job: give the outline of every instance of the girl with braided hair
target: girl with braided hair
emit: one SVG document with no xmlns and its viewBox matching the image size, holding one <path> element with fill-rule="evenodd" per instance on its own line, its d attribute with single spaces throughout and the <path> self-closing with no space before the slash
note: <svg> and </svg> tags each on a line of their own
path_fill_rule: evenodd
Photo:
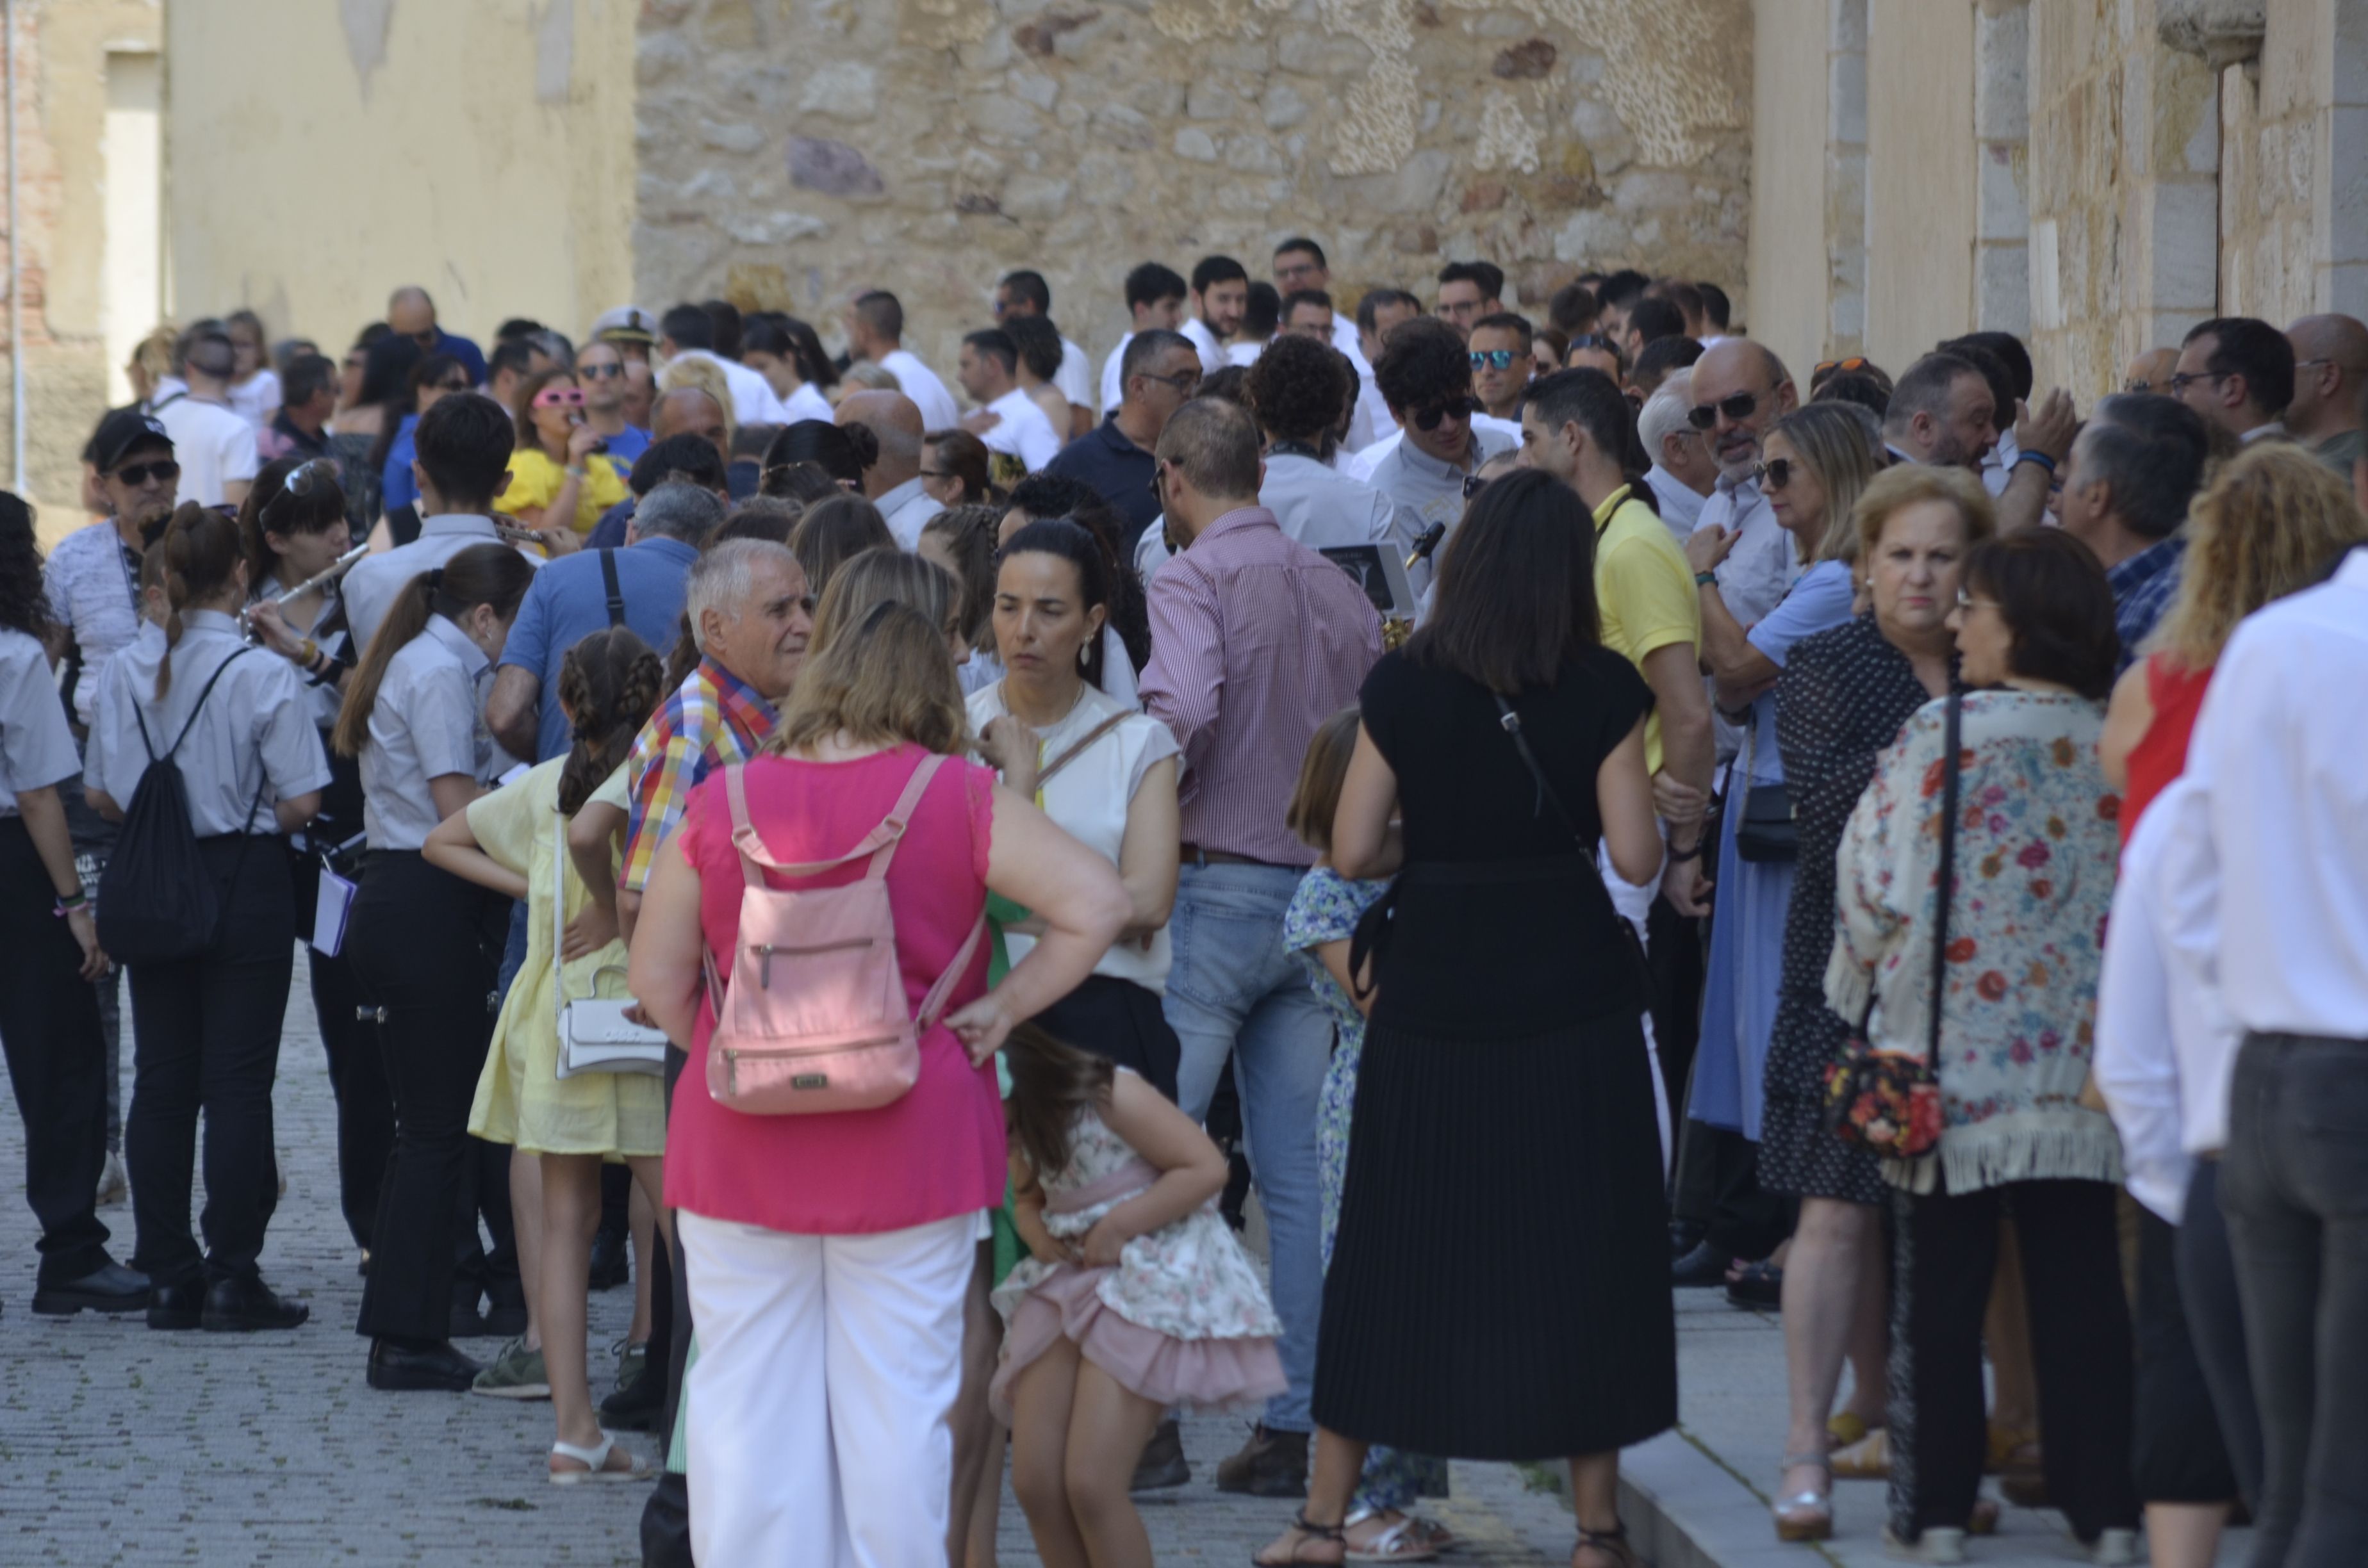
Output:
<svg viewBox="0 0 2368 1568">
<path fill-rule="evenodd" d="M 454 813 L 430 834 L 424 853 L 432 865 L 528 904 L 529 953 L 499 1014 L 468 1119 L 472 1136 L 513 1146 L 512 1198 L 529 1328 L 477 1378 L 472 1392 L 505 1398 L 552 1398 L 556 1434 L 547 1466 L 553 1484 L 646 1477 L 647 1467 L 598 1427 L 586 1374 L 586 1277 L 600 1210 L 599 1172 L 605 1158 L 622 1158 L 655 1210 L 660 1208 L 665 1111 L 661 1079 L 650 1074 L 586 1071 L 561 1077 L 558 1020 L 564 998 L 624 996 L 625 954 L 613 907 L 613 859 L 587 878 L 565 847 L 569 819 L 596 801 L 622 808 L 625 759 L 634 736 L 664 696 L 662 662 L 629 627 L 616 626 L 587 636 L 564 656 L 557 692 L 573 733 L 572 748 Z"/>
</svg>

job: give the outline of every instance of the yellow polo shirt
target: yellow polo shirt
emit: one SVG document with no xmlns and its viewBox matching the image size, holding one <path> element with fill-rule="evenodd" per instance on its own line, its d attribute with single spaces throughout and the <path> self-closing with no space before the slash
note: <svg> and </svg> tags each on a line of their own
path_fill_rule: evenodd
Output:
<svg viewBox="0 0 2368 1568">
<path fill-rule="evenodd" d="M 1594 510 L 1596 539 L 1594 572 L 1603 644 L 1628 658 L 1642 672 L 1645 657 L 1663 647 L 1681 642 L 1698 651 L 1702 636 L 1699 602 L 1690 564 L 1660 518 L 1623 485 Z M 1657 708 L 1647 720 L 1645 758 L 1649 774 L 1662 767 L 1661 720 Z"/>
</svg>

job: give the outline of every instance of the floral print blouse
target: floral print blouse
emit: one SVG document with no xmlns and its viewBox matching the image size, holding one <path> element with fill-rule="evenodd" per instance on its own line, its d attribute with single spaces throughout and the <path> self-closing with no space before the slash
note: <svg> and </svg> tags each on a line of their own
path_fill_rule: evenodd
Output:
<svg viewBox="0 0 2368 1568">
<path fill-rule="evenodd" d="M 2120 798 L 2104 781 L 2097 756 L 2104 705 L 2072 694 L 1997 689 L 1963 699 L 1960 801 L 1938 1068 L 1944 1131 L 1937 1152 L 1915 1162 L 1885 1162 L 1885 1179 L 1927 1193 L 1942 1173 L 1952 1194 L 2035 1178 L 2121 1180 L 2118 1143 L 2109 1119 L 2077 1103 L 2089 1070 L 2099 970 L 2117 863 Z M 1877 1047 L 1921 1055 L 1926 1051 L 1944 772 L 1945 700 L 1922 708 L 1886 751 L 1850 818 L 1839 852 L 1836 937 L 1825 985 L 1832 1010 L 1855 1022 L 1874 1000 L 1869 1037 Z"/>
</svg>

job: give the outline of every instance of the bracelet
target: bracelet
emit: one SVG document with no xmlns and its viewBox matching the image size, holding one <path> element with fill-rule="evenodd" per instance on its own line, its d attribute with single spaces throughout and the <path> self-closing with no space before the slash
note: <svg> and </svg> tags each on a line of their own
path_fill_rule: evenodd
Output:
<svg viewBox="0 0 2368 1568">
<path fill-rule="evenodd" d="M 52 909 L 53 917 L 63 918 L 73 914 L 86 910 L 89 901 L 86 893 L 78 889 L 74 894 L 57 897 Z"/>
<path fill-rule="evenodd" d="M 2032 463 L 2044 467 L 2052 477 L 2057 471 L 2057 461 L 2044 452 L 2026 448 L 2019 453 L 2016 464 Z"/>
<path fill-rule="evenodd" d="M 1679 864 L 1701 858 L 1704 852 L 1705 841 L 1698 841 L 1694 846 L 1688 849 L 1681 851 L 1671 849 L 1667 852 L 1667 861 L 1671 864 Z"/>
<path fill-rule="evenodd" d="M 568 477 L 580 480 L 586 476 L 586 470 L 583 465 L 570 465 L 564 471 Z"/>
<path fill-rule="evenodd" d="M 1698 587 L 1717 585 L 1717 579 L 1714 572 L 1697 572 L 1694 576 L 1694 582 Z"/>
<path fill-rule="evenodd" d="M 310 670 L 316 665 L 320 654 L 320 649 L 313 639 L 307 637 L 302 642 L 298 652 L 293 657 L 300 667 Z"/>
</svg>

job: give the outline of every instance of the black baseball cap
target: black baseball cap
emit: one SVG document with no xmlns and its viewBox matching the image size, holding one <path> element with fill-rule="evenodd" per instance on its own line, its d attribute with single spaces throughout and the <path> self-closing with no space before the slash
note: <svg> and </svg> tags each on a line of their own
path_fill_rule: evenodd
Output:
<svg viewBox="0 0 2368 1568">
<path fill-rule="evenodd" d="M 92 459 L 100 473 L 111 472 L 136 448 L 158 443 L 169 449 L 175 445 L 165 426 L 153 415 L 135 407 L 117 410 L 105 415 L 93 437 L 90 449 Z"/>
</svg>

